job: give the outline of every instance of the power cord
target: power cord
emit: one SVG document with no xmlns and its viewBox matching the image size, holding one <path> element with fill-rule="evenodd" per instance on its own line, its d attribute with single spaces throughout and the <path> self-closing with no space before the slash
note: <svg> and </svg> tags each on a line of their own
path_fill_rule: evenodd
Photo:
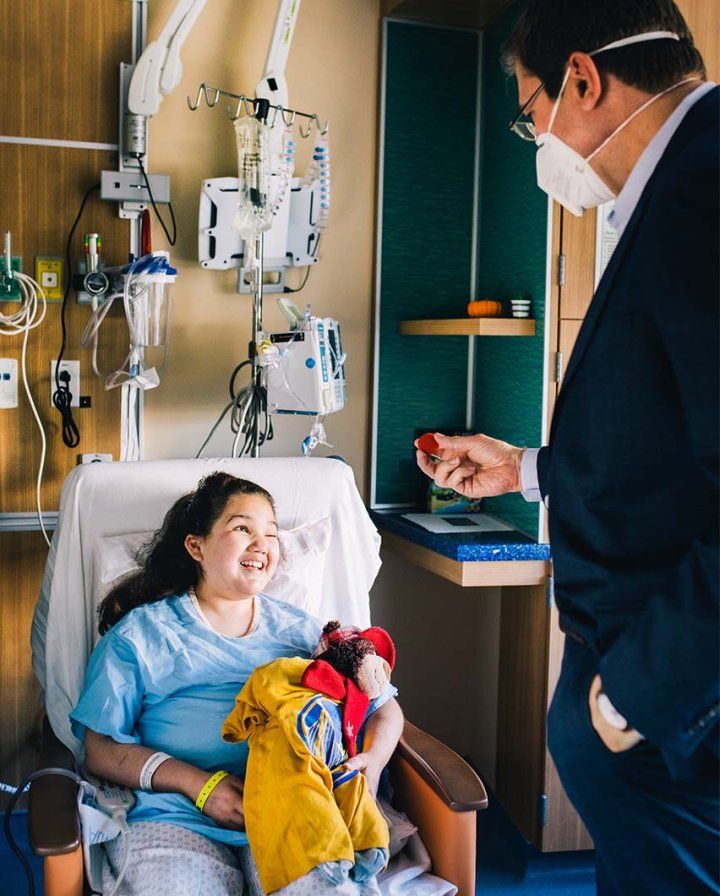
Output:
<svg viewBox="0 0 720 896">
<path fill-rule="evenodd" d="M 171 237 L 164 221 L 160 214 L 154 199 L 148 177 L 141 157 L 137 155 L 137 159 L 144 182 L 149 195 L 152 207 L 170 245 L 175 246 L 177 238 L 177 226 L 172 204 L 170 201 L 168 204 L 173 230 L 173 236 Z"/>
<path fill-rule="evenodd" d="M 298 287 L 294 288 L 285 286 L 283 292 L 286 293 L 296 293 L 302 290 L 306 285 L 308 281 L 311 269 L 312 269 L 313 265 L 308 265 L 302 281 Z M 311 256 L 317 257 L 317 254 L 322 234 L 321 232 L 317 238 L 315 246 Z"/>
<path fill-rule="evenodd" d="M 258 378 L 235 393 L 235 384 L 237 376 L 242 369 L 252 363 L 248 358 L 237 365 L 231 375 L 229 385 L 230 401 L 224 408 L 195 457 L 199 458 L 222 422 L 228 412 L 232 409 L 231 420 L 231 431 L 236 434 L 231 452 L 233 457 L 243 456 L 273 439 L 274 434 L 271 416 L 268 412 L 267 391 L 260 381 L 261 371 L 258 371 Z M 240 444 L 240 438 L 245 435 L 242 449 L 238 451 Z M 262 427 L 259 422 L 262 417 Z"/>
<path fill-rule="evenodd" d="M 83 198 L 77 215 L 70 230 L 66 246 L 66 255 L 67 275 L 61 310 L 62 342 L 56 363 L 55 376 L 56 389 L 52 396 L 53 404 L 62 417 L 62 436 L 64 444 L 70 448 L 76 448 L 80 441 L 80 434 L 72 415 L 71 404 L 73 397 L 68 388 L 69 374 L 62 375 L 60 366 L 67 344 L 66 314 L 67 304 L 72 282 L 71 265 L 71 250 L 72 240 L 87 202 L 93 192 L 100 189 L 100 183 L 96 183 L 88 189 Z"/>
<path fill-rule="evenodd" d="M 298 287 L 294 288 L 289 287 L 285 286 L 283 292 L 286 293 L 296 293 L 302 290 L 306 286 L 309 276 L 311 270 L 313 266 L 312 265 L 308 265 L 303 279 Z"/>
<path fill-rule="evenodd" d="M 72 415 L 72 404 L 73 394 L 69 391 L 70 374 L 62 369 L 58 374 L 56 369 L 56 380 L 57 388 L 53 395 L 53 404 L 62 415 L 62 438 L 65 445 L 71 448 L 76 447 L 80 441 L 80 433 Z"/>
</svg>

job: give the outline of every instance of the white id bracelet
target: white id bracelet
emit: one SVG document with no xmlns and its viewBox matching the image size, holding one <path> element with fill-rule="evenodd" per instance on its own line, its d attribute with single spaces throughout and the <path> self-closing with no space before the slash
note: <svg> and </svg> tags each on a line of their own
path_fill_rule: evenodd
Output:
<svg viewBox="0 0 720 896">
<path fill-rule="evenodd" d="M 152 791 L 152 777 L 159 766 L 166 760 L 171 758 L 168 753 L 160 752 L 156 752 L 149 757 L 143 766 L 140 775 L 139 784 L 140 790 Z"/>
</svg>

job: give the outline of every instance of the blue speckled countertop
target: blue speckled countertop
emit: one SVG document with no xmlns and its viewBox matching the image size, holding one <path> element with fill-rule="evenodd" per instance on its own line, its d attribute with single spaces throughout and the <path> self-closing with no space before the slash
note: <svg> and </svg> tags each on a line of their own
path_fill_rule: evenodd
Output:
<svg viewBox="0 0 720 896">
<path fill-rule="evenodd" d="M 431 533 L 420 526 L 402 517 L 402 513 L 370 510 L 370 515 L 378 529 L 390 532 L 457 561 L 463 562 L 478 561 L 505 561 L 550 560 L 550 547 L 546 544 L 540 544 L 525 535 L 515 531 L 506 531 L 479 533 L 461 533 L 443 534 Z"/>
</svg>

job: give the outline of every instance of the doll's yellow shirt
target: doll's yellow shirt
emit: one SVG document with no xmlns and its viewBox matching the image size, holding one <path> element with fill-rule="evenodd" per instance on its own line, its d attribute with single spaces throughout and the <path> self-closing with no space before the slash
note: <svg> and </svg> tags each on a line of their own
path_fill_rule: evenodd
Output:
<svg viewBox="0 0 720 896">
<path fill-rule="evenodd" d="M 366 779 L 361 773 L 333 774 L 322 755 L 316 757 L 301 735 L 309 715 L 322 697 L 299 684 L 310 660 L 296 658 L 281 658 L 256 669 L 236 699 L 236 704 L 223 725 L 222 736 L 228 742 L 249 741 L 249 755 L 244 786 L 243 805 L 247 835 L 263 889 L 268 894 L 298 879 L 321 863 L 346 859 L 354 863 L 354 852 L 370 848 L 388 848 L 389 837 L 387 825 L 367 787 Z"/>
</svg>

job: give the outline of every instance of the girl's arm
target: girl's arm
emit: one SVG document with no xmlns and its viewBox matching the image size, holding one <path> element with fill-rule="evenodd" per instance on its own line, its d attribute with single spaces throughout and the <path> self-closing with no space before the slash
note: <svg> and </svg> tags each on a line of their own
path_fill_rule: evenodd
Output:
<svg viewBox="0 0 720 896">
<path fill-rule="evenodd" d="M 119 743 L 109 737 L 86 728 L 85 745 L 85 763 L 89 773 L 131 789 L 138 789 L 141 771 L 145 763 L 156 751 L 141 745 Z M 211 774 L 184 761 L 171 758 L 162 763 L 152 776 L 152 789 L 156 792 L 179 793 L 194 802 Z M 244 819 L 242 811 L 243 782 L 235 776 L 229 775 L 216 786 L 206 801 L 203 812 L 223 827 L 244 830 Z"/>
<path fill-rule="evenodd" d="M 402 733 L 404 720 L 402 711 L 395 698 L 391 698 L 371 714 L 365 725 L 363 741 L 363 751 L 345 762 L 345 768 L 362 770 L 367 780 L 369 789 L 375 798 L 381 773 L 392 756 Z"/>
</svg>

